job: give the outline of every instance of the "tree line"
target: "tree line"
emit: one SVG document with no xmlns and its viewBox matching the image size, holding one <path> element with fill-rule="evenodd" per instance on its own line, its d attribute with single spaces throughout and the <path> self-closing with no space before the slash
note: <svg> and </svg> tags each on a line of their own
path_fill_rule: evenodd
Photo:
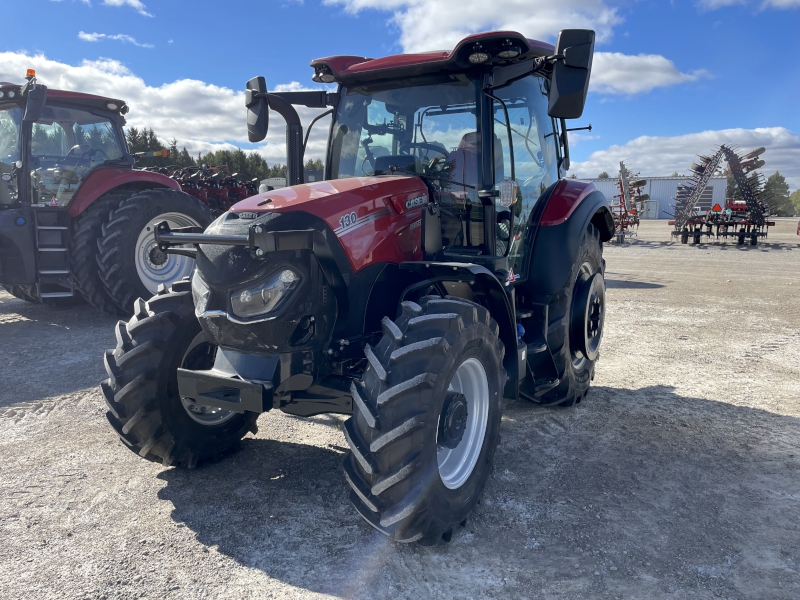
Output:
<svg viewBox="0 0 800 600">
<path fill-rule="evenodd" d="M 238 173 L 239 178 L 248 181 L 254 179 L 261 180 L 273 177 L 286 177 L 286 165 L 279 163 L 269 166 L 266 160 L 256 151 L 245 152 L 240 149 L 232 150 L 220 150 L 204 154 L 200 153 L 193 157 L 184 146 L 180 149 L 177 139 L 170 140 L 166 143 L 160 140 L 152 128 L 139 129 L 131 126 L 126 132 L 126 138 L 131 154 L 169 149 L 170 153 L 169 157 L 139 157 L 136 161 L 136 167 L 178 166 L 183 167 L 199 166 L 219 167 L 227 165 L 231 173 Z M 304 166 L 306 169 L 323 170 L 322 160 L 309 159 Z"/>
</svg>

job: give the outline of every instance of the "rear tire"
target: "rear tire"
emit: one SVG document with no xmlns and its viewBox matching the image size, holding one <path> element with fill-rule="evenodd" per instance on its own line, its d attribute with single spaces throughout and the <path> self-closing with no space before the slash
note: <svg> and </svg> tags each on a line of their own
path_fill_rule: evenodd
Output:
<svg viewBox="0 0 800 600">
<path fill-rule="evenodd" d="M 128 313 L 116 305 L 105 288 L 101 279 L 97 260 L 98 240 L 102 235 L 102 227 L 108 220 L 109 215 L 122 201 L 136 192 L 129 190 L 107 194 L 97 200 L 74 220 L 73 225 L 72 246 L 70 256 L 71 266 L 76 286 L 83 297 L 87 302 L 109 314 L 116 316 L 123 316 Z"/>
<path fill-rule="evenodd" d="M 3 284 L 4 289 L 17 298 L 24 301 L 36 304 L 41 304 L 54 307 L 70 307 L 79 305 L 83 303 L 83 298 L 77 295 L 76 296 L 59 298 L 40 298 L 37 292 L 37 286 L 33 284 L 27 285 Z"/>
<path fill-rule="evenodd" d="M 465 520 L 480 498 L 491 468 L 500 428 L 505 373 L 502 364 L 504 349 L 498 337 L 499 328 L 484 307 L 459 298 L 424 297 L 420 305 L 404 301 L 401 315 L 395 321 L 383 318 L 383 337 L 375 348 L 365 348 L 369 364 L 360 382 L 353 384 L 354 415 L 345 423 L 345 435 L 351 450 L 344 462 L 345 477 L 352 489 L 350 498 L 357 511 L 371 526 L 399 542 L 419 542 L 430 546 L 450 539 L 454 527 Z M 460 403 L 467 412 L 462 421 L 453 417 Z M 444 421 L 453 427 L 440 426 Z"/>
<path fill-rule="evenodd" d="M 203 424 L 191 415 L 178 394 L 177 368 L 209 369 L 213 364 L 215 346 L 196 342 L 203 331 L 194 314 L 190 281 L 183 280 L 175 283 L 169 291 L 163 285 L 157 295 L 146 302 L 139 298 L 135 304 L 135 315 L 126 323 L 119 321 L 115 330 L 117 341 L 116 349 L 106 351 L 104 361 L 109 378 L 100 385 L 108 407 L 107 418 L 122 440 L 132 451 L 149 460 L 192 468 L 204 460 L 217 459 L 238 448 L 240 441 L 248 431 L 256 432 L 257 413 L 232 414 L 216 423 Z"/>
<path fill-rule="evenodd" d="M 599 358 L 599 345 L 602 338 L 605 309 L 605 285 L 603 281 L 603 269 L 602 246 L 597 228 L 593 224 L 589 224 L 567 280 L 563 288 L 554 298 L 549 307 L 549 318 L 547 340 L 559 375 L 560 383 L 557 387 L 542 396 L 541 403 L 547 405 L 573 406 L 586 397 L 593 377 L 596 363 Z M 597 337 L 593 341 L 597 347 L 587 356 L 579 348 L 575 341 L 580 333 L 577 329 L 582 326 L 581 315 L 576 313 L 579 309 L 577 305 L 580 299 L 576 294 L 576 290 L 583 289 L 587 281 L 599 275 L 598 287 L 602 282 L 602 289 L 596 291 L 599 295 L 599 317 Z"/>
<path fill-rule="evenodd" d="M 10 294 L 18 299 L 31 303 L 40 303 L 37 299 L 28 294 L 25 290 L 23 286 L 11 284 L 3 284 L 2 287 Z"/>
<path fill-rule="evenodd" d="M 207 227 L 213 218 L 210 209 L 195 198 L 183 192 L 172 189 L 161 188 L 142 191 L 122 201 L 117 209 L 110 211 L 107 223 L 102 226 L 102 235 L 97 241 L 99 275 L 107 292 L 117 306 L 130 316 L 135 298 L 152 296 L 161 284 L 168 286 L 191 273 L 194 263 L 193 259 L 178 255 L 165 255 L 154 246 L 154 224 L 164 217 L 186 224 Z M 150 242 L 151 229 L 153 234 Z"/>
</svg>

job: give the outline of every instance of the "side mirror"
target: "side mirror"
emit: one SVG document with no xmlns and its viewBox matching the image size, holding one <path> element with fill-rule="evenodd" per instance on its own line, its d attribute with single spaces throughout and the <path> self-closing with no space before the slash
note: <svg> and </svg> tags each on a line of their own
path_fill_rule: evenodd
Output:
<svg viewBox="0 0 800 600">
<path fill-rule="evenodd" d="M 47 94 L 47 87 L 41 84 L 37 84 L 26 90 L 26 95 L 27 101 L 23 121 L 28 122 L 35 122 L 41 117 L 45 107 Z M 25 87 L 28 88 L 27 84 Z"/>
<path fill-rule="evenodd" d="M 554 62 L 550 89 L 548 113 L 552 117 L 564 119 L 573 119 L 581 117 L 587 96 L 591 70 L 595 39 L 595 32 L 591 30 L 573 29 L 561 30 L 558 39 L 556 49 L 556 54 L 559 58 Z"/>
<path fill-rule="evenodd" d="M 250 142 L 258 142 L 263 140 L 267 136 L 269 116 L 268 111 L 267 89 L 265 78 L 259 76 L 249 80 L 246 85 L 246 92 L 245 103 L 247 110 L 247 124 L 248 138 Z"/>
</svg>

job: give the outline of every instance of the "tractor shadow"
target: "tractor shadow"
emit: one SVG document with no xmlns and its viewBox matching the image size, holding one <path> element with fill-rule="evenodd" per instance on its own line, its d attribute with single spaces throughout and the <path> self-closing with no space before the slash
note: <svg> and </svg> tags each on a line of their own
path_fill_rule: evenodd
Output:
<svg viewBox="0 0 800 600">
<path fill-rule="evenodd" d="M 665 287 L 665 285 L 656 283 L 637 281 L 630 280 L 610 279 L 606 278 L 605 283 L 607 288 L 626 289 L 656 289 Z"/>
<path fill-rule="evenodd" d="M 637 240 L 626 245 L 633 247 L 674 249 L 679 247 L 683 247 L 701 250 L 707 250 L 713 248 L 725 251 L 733 250 L 743 252 L 754 252 L 781 251 L 785 252 L 800 251 L 800 243 L 795 243 L 764 241 L 759 241 L 758 245 L 752 246 L 748 243 L 743 245 L 738 245 L 735 240 L 708 240 L 704 238 L 700 244 L 682 244 L 678 241 L 674 240 Z"/>
<path fill-rule="evenodd" d="M 505 410 L 501 440 L 483 499 L 465 527 L 457 529 L 450 544 L 434 548 L 392 544 L 368 526 L 351 507 L 341 469 L 346 443 L 324 447 L 256 438 L 245 439 L 243 451 L 220 463 L 189 471 L 168 468 L 158 476 L 166 482 L 158 497 L 173 504 L 172 520 L 189 528 L 199 542 L 290 586 L 343 598 L 533 597 L 594 597 L 629 589 L 631 597 L 659 597 L 675 591 L 681 599 L 702 589 L 716 597 L 800 597 L 800 550 L 797 543 L 800 518 L 800 420 L 756 409 L 678 395 L 668 386 L 656 386 L 634 390 L 596 387 L 583 404 L 571 409 L 543 408 L 522 402 L 510 402 Z"/>
<path fill-rule="evenodd" d="M 0 386 L 0 408 L 41 400 L 95 386 L 105 377 L 102 356 L 105 349 L 114 345 L 113 327 L 116 319 L 87 304 L 61 308 L 25 302 L 1 291 L 0 296 Z"/>
</svg>

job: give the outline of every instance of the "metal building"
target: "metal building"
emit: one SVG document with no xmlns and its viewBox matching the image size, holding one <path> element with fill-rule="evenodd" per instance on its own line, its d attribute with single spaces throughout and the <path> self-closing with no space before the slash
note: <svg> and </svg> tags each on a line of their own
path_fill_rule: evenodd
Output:
<svg viewBox="0 0 800 600">
<path fill-rule="evenodd" d="M 650 200 L 645 203 L 644 212 L 639 216 L 644 219 L 672 219 L 673 208 L 677 197 L 683 193 L 683 187 L 688 177 L 645 177 L 637 176 L 638 179 L 645 179 L 647 182 L 641 193 L 650 195 Z M 727 184 L 726 177 L 712 177 L 701 198 L 698 209 L 702 211 L 709 210 L 716 202 L 724 208 Z M 582 179 L 582 181 L 594 183 L 598 190 L 602 192 L 611 204 L 614 196 L 619 194 L 618 178 L 613 177 L 606 179 Z"/>
</svg>

